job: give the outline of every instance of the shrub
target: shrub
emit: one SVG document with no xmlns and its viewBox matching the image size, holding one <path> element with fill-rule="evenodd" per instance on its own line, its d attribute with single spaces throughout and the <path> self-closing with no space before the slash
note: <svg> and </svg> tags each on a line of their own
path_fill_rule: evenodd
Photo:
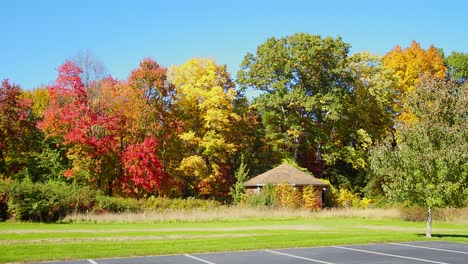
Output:
<svg viewBox="0 0 468 264">
<path fill-rule="evenodd" d="M 275 189 L 276 195 L 277 195 L 278 203 L 279 206 L 285 208 L 296 208 L 300 206 L 302 202 L 302 198 L 300 193 L 292 186 L 286 183 L 282 183 L 278 185 L 277 185 Z"/>
<path fill-rule="evenodd" d="M 365 197 L 360 200 L 359 199 L 358 207 L 363 209 L 367 209 L 371 207 L 373 207 L 374 202 L 373 200 L 366 197 Z"/>
<path fill-rule="evenodd" d="M 259 191 L 261 192 L 251 195 L 250 195 L 246 198 L 246 202 L 248 205 L 255 206 L 276 206 L 278 205 L 278 201 L 276 192 L 275 187 L 273 184 L 267 184 Z"/>
<path fill-rule="evenodd" d="M 313 185 L 309 185 L 303 188 L 302 197 L 304 207 L 310 209 L 319 209 L 321 206 L 317 198 L 315 189 Z"/>
<path fill-rule="evenodd" d="M 65 217 L 67 208 L 68 190 L 63 190 L 65 186 L 59 183 L 47 184 L 36 184 L 29 181 L 25 181 L 21 182 L 17 182 L 12 184 L 10 189 L 11 193 L 9 203 L 9 209 L 11 214 L 15 216 L 15 218 L 19 220 L 36 221 L 55 221 Z"/>
<path fill-rule="evenodd" d="M 96 203 L 93 208 L 93 211 L 99 213 L 103 213 L 107 212 L 111 213 L 132 212 L 138 212 L 142 211 L 142 208 L 137 200 L 131 198 L 113 197 L 102 195 L 97 195 L 96 199 Z"/>
<path fill-rule="evenodd" d="M 352 192 L 347 189 L 341 187 L 338 193 L 338 197 L 337 200 L 339 208 L 340 207 L 349 208 L 356 204 L 355 200 L 356 202 L 357 195 L 352 193 Z"/>
<path fill-rule="evenodd" d="M 95 192 L 87 188 L 83 188 L 71 185 L 67 185 L 61 182 L 33 183 L 29 181 L 24 181 L 20 182 L 12 182 L 9 186 L 8 213 L 13 216 L 18 220 L 31 221 L 42 221 L 46 222 L 57 221 L 63 218 L 68 214 L 72 212 L 84 212 L 92 207 L 95 199 Z"/>
<path fill-rule="evenodd" d="M 238 204 L 245 200 L 246 193 L 245 192 L 245 188 L 244 184 L 246 180 L 249 173 L 249 169 L 247 169 L 247 165 L 244 162 L 244 157 L 242 154 L 241 159 L 241 163 L 239 167 L 236 171 L 234 177 L 235 175 L 236 180 L 235 184 L 230 189 L 230 195 L 232 196 L 234 204 Z"/>
</svg>

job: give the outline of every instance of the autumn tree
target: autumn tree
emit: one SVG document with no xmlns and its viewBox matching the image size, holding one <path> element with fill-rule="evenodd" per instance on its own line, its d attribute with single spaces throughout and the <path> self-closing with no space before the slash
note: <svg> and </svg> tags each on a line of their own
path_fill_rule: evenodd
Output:
<svg viewBox="0 0 468 264">
<path fill-rule="evenodd" d="M 393 70 L 398 79 L 397 87 L 398 89 L 397 103 L 394 108 L 399 112 L 398 119 L 408 123 L 412 123 L 416 121 L 414 115 L 406 109 L 403 108 L 406 99 L 415 89 L 421 81 L 424 76 L 428 76 L 438 78 L 445 78 L 447 71 L 443 57 L 439 51 L 432 45 L 426 50 L 422 49 L 416 41 L 413 41 L 410 47 L 403 49 L 398 45 L 384 56 L 384 66 L 389 69 Z"/>
<path fill-rule="evenodd" d="M 427 79 L 423 78 L 413 93 L 409 94 L 404 106 L 415 115 L 418 121 L 410 125 L 402 121 L 397 127 L 399 136 L 396 144 L 391 136 L 372 151 L 371 167 L 374 173 L 384 178 L 383 188 L 391 201 L 405 204 L 422 206 L 428 208 L 427 221 L 427 236 L 431 237 L 432 208 L 445 207 L 463 207 L 468 205 L 468 173 L 467 169 L 468 151 L 468 119 L 468 87 L 466 83 L 462 86 L 438 79 Z"/>
<path fill-rule="evenodd" d="M 12 84 L 6 79 L 2 81 L 0 89 L 0 174 L 4 174 L 6 176 L 10 176 L 20 171 L 22 167 L 21 153 L 25 151 L 28 133 L 29 129 L 34 128 L 34 124 L 30 123 L 30 111 L 31 101 L 23 97 L 21 88 L 18 85 Z"/>
<path fill-rule="evenodd" d="M 190 191 L 195 192 L 204 197 L 217 197 L 221 199 L 227 198 L 229 187 L 233 180 L 230 174 L 232 161 L 238 147 L 235 141 L 231 138 L 231 134 L 240 118 L 234 109 L 233 103 L 236 98 L 236 92 L 225 65 L 217 65 L 213 59 L 196 58 L 188 61 L 180 66 L 175 66 L 170 69 L 170 80 L 176 89 L 176 103 L 182 123 L 182 132 L 179 137 L 183 143 L 183 147 L 180 152 L 183 156 L 178 168 L 180 174 L 186 182 Z"/>
<path fill-rule="evenodd" d="M 178 151 L 180 148 L 179 132 L 181 124 L 177 110 L 174 104 L 175 96 L 175 87 L 167 81 L 167 69 L 158 64 L 156 61 L 150 58 L 145 58 L 140 63 L 139 67 L 132 71 L 128 79 L 128 88 L 135 94 L 131 97 L 134 98 L 133 105 L 127 108 L 125 115 L 131 114 L 132 123 L 127 124 L 132 130 L 133 135 L 141 138 L 149 135 L 154 136 L 159 143 L 157 150 L 158 155 L 164 165 L 164 171 L 169 174 L 174 174 L 181 160 Z"/>
<path fill-rule="evenodd" d="M 354 170 L 353 174 L 355 174 L 358 181 L 348 185 L 348 188 L 352 188 L 356 185 L 365 185 L 366 187 L 364 191 L 373 195 L 382 195 L 381 183 L 382 179 L 372 174 L 368 173 L 369 163 L 369 154 L 368 152 L 375 143 L 394 133 L 394 120 L 396 113 L 393 107 L 397 91 L 396 87 L 397 79 L 391 70 L 384 67 L 382 57 L 364 52 L 355 54 L 349 58 L 349 68 L 352 75 L 352 91 L 345 101 L 346 117 L 340 131 L 345 131 L 344 136 L 338 141 L 347 142 L 342 147 L 339 158 L 347 163 L 339 163 L 337 167 L 338 171 Z"/>
<path fill-rule="evenodd" d="M 160 181 L 163 177 L 162 168 L 156 153 L 158 144 L 157 140 L 150 135 L 142 134 L 130 134 L 132 118 L 137 114 L 127 115 L 125 114 L 132 113 L 130 107 L 147 104 L 145 98 L 138 93 L 110 77 L 86 87 L 80 77 L 81 69 L 72 62 L 68 61 L 59 68 L 59 74 L 54 86 L 49 88 L 50 103 L 44 114 L 44 120 L 40 123 L 40 127 L 46 134 L 48 138 L 56 138 L 67 147 L 67 156 L 72 162 L 72 167 L 65 172 L 65 176 L 73 179 L 84 184 L 89 184 L 110 194 L 115 190 L 134 195 L 141 195 L 145 193 L 154 193 L 160 186 Z M 122 144 L 125 139 L 127 144 Z"/>
<path fill-rule="evenodd" d="M 49 87 L 50 103 L 44 114 L 44 119 L 39 125 L 48 137 L 56 138 L 67 146 L 68 150 L 67 155 L 69 159 L 73 161 L 73 168 L 67 171 L 65 176 L 70 177 L 74 176 L 75 179 L 94 184 L 97 188 L 105 190 L 110 194 L 112 189 L 112 181 L 116 178 L 115 165 L 115 154 L 116 142 L 115 133 L 117 129 L 118 120 L 111 116 L 106 115 L 101 106 L 95 102 L 96 98 L 89 94 L 89 90 L 85 86 L 80 77 L 82 70 L 70 61 L 68 61 L 59 67 L 59 74 L 53 86 Z"/>
<path fill-rule="evenodd" d="M 40 87 L 35 89 L 23 91 L 23 97 L 28 99 L 31 103 L 31 109 L 35 119 L 40 120 L 44 117 L 44 112 L 47 107 L 49 104 L 50 97 L 46 87 Z"/>
<path fill-rule="evenodd" d="M 91 51 L 88 49 L 84 51 L 80 50 L 71 60 L 83 71 L 80 74 L 80 78 L 82 79 L 84 86 L 88 87 L 94 82 L 102 80 L 106 77 L 107 70 L 104 64 L 95 57 Z"/>
</svg>

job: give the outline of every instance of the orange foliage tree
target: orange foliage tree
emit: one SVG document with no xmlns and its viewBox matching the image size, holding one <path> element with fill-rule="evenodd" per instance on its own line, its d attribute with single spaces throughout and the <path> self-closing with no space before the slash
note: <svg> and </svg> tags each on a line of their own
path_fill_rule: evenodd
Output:
<svg viewBox="0 0 468 264">
<path fill-rule="evenodd" d="M 444 58 L 432 44 L 427 50 L 422 49 L 420 45 L 414 40 L 409 48 L 403 49 L 399 46 L 396 47 L 385 55 L 383 61 L 386 68 L 393 70 L 398 79 L 397 88 L 398 92 L 396 110 L 400 113 L 399 120 L 407 124 L 410 124 L 417 121 L 414 115 L 404 108 L 403 105 L 409 93 L 414 92 L 415 88 L 421 81 L 422 77 L 426 76 L 438 78 L 446 77 L 447 69 L 444 63 Z"/>
</svg>

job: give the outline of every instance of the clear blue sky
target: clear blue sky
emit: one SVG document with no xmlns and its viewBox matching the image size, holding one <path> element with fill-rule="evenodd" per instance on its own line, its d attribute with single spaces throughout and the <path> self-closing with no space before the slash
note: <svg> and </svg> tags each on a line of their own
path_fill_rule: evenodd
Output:
<svg viewBox="0 0 468 264">
<path fill-rule="evenodd" d="M 213 57 L 219 64 L 228 64 L 228 69 L 234 77 L 246 52 L 255 52 L 256 47 L 272 36 L 280 37 L 302 32 L 327 36 L 340 36 L 352 46 L 352 53 L 363 51 L 383 55 L 397 45 L 408 47 L 413 39 L 426 48 L 431 44 L 444 49 L 446 55 L 452 51 L 468 52 L 468 1 L 464 0 L 393 0 L 387 1 L 369 0 L 365 1 L 311 0 L 247 0 L 226 1 L 190 0 L 144 1 L 140 0 L 122 1 L 86 0 L 66 1 L 4 0 L 0 6 L 0 79 L 9 78 L 11 82 L 19 84 L 26 90 L 47 84 L 55 79 L 58 66 L 81 50 L 90 49 L 93 54 L 106 65 L 110 74 L 119 79 L 126 79 L 131 70 L 137 67 L 140 60 L 150 56 L 164 66 L 178 65 L 193 57 Z"/>
</svg>

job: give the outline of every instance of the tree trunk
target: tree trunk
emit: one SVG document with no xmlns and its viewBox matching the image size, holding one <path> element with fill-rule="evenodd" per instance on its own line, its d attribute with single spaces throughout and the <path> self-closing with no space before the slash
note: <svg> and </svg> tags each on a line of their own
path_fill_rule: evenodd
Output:
<svg viewBox="0 0 468 264">
<path fill-rule="evenodd" d="M 431 237 L 432 235 L 431 229 L 432 219 L 432 210 L 430 206 L 428 206 L 427 222 L 426 237 Z"/>
</svg>

